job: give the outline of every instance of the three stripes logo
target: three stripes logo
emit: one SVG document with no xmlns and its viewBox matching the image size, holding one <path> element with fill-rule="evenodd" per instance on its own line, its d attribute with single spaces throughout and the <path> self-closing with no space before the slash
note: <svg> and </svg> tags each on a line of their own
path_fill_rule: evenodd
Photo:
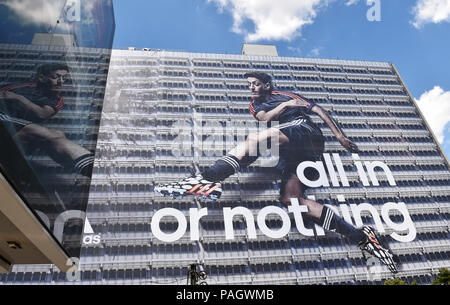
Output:
<svg viewBox="0 0 450 305">
<path fill-rule="evenodd" d="M 215 190 L 221 187 L 219 183 L 213 183 L 204 185 L 201 183 L 199 183 L 195 185 L 186 193 L 189 194 L 196 195 L 200 195 L 206 197 L 210 194 Z M 214 185 L 213 186 L 213 187 L 210 186 Z"/>
<path fill-rule="evenodd" d="M 368 235 L 367 233 L 367 235 L 369 239 L 374 245 L 376 247 L 379 249 L 381 248 L 381 246 L 378 241 L 374 235 L 369 233 Z"/>
</svg>

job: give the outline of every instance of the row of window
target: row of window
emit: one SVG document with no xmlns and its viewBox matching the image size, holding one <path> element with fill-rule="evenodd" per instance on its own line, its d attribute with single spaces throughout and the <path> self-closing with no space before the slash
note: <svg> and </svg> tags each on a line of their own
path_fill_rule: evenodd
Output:
<svg viewBox="0 0 450 305">
<path fill-rule="evenodd" d="M 261 63 L 241 62 L 241 63 L 221 61 L 205 61 L 193 60 L 193 66 L 198 67 L 223 68 L 246 69 L 271 70 L 283 70 L 306 71 L 315 71 L 331 73 L 341 73 L 364 74 L 389 75 L 395 75 L 390 69 L 374 69 L 342 67 L 329 67 L 305 65 L 291 64 Z M 189 62 L 184 60 L 162 60 L 161 64 L 168 65 L 172 65 L 185 66 L 189 65 Z"/>
<path fill-rule="evenodd" d="M 368 94 L 375 95 L 379 94 L 390 95 L 406 95 L 403 90 L 387 89 L 352 88 L 319 87 L 305 86 L 299 85 L 295 86 L 291 85 L 285 85 L 279 84 L 276 88 L 283 91 L 296 91 L 298 90 L 302 92 L 324 92 L 337 93 L 350 94 L 354 93 L 361 94 Z M 248 90 L 248 86 L 241 84 L 234 84 L 212 83 L 202 83 L 196 82 L 192 85 L 197 89 L 236 90 Z M 189 88 L 188 82 L 165 82 L 165 81 L 158 84 L 163 87 L 174 88 Z"/>
<path fill-rule="evenodd" d="M 159 76 L 158 75 L 158 71 L 156 70 L 149 69 L 129 70 L 116 70 L 115 67 L 112 67 L 109 74 L 110 80 L 110 85 L 117 84 L 117 83 L 122 85 L 126 80 L 127 84 L 133 83 L 133 81 L 140 81 L 140 78 L 144 78 L 145 81 L 148 81 L 148 78 L 155 77 Z M 175 75 L 169 74 L 166 76 L 177 76 Z M 128 78 L 132 78 L 131 83 Z"/>
<path fill-rule="evenodd" d="M 404 137 L 381 136 L 348 136 L 351 140 L 356 142 L 371 143 L 377 144 L 386 143 L 433 143 L 433 140 L 427 137 L 410 137 L 402 138 Z M 330 142 L 334 142 L 338 140 L 333 136 L 325 136 L 325 141 Z"/>
<path fill-rule="evenodd" d="M 69 55 L 62 53 L 57 53 L 42 51 L 41 52 L 35 51 L 25 51 L 27 52 L 17 51 L 12 52 L 10 51 L 0 50 L 0 60 L 11 59 L 25 60 L 42 61 L 48 61 L 46 60 L 55 61 L 89 62 L 96 63 L 110 63 L 110 54 L 87 54 L 87 53 L 75 55 Z"/>
<path fill-rule="evenodd" d="M 416 112 L 395 112 L 367 111 L 363 109 L 362 111 L 336 110 L 328 110 L 329 114 L 344 117 L 356 117 L 360 118 L 365 116 L 372 117 L 406 118 L 420 118 Z M 190 109 L 188 107 L 176 106 L 159 106 L 155 109 L 150 106 L 144 105 L 141 107 L 124 107 L 123 111 L 129 113 L 146 113 L 150 114 L 159 112 L 168 114 L 177 113 L 175 114 L 185 113 L 183 114 L 190 113 Z M 201 113 L 236 114 L 246 114 L 250 116 L 249 110 L 245 108 L 234 109 L 232 105 L 228 111 L 228 107 L 224 105 L 223 107 L 204 106 L 197 108 L 197 112 Z M 421 123 L 400 124 L 374 123 L 369 123 L 368 127 L 375 129 L 392 129 L 397 130 L 401 129 L 412 130 L 427 130 Z M 225 97 L 221 96 L 215 96 L 215 98 L 207 97 L 199 94 L 196 98 L 201 101 L 203 100 L 214 101 L 225 101 Z M 360 124 L 342 123 L 357 129 L 367 129 L 366 125 L 359 123 Z M 118 108 L 105 105 L 104 108 L 106 112 L 116 111 L 121 112 Z M 75 109 L 73 105 L 72 110 L 88 110 L 89 106 L 85 104 L 84 108 Z M 95 111 L 100 112 L 100 106 L 96 106 Z M 321 122 L 317 122 L 321 126 L 326 126 Z M 238 100 L 235 97 L 231 99 Z"/>
<path fill-rule="evenodd" d="M 115 246 L 93 247 L 82 247 L 81 257 L 96 256 L 105 256 L 107 255 L 111 257 L 118 256 L 125 256 L 161 254 L 190 254 L 197 253 L 196 245 L 192 244 L 184 244 L 173 243 L 169 244 L 155 244 L 151 246 L 149 245 L 119 245 Z"/>
<path fill-rule="evenodd" d="M 92 79 L 82 78 L 78 79 L 73 74 L 72 79 L 67 80 L 65 85 L 70 86 L 68 85 L 85 86 L 89 86 L 106 87 L 106 79 L 100 78 L 90 78 Z M 0 77 L 0 83 L 27 83 L 33 80 L 29 74 L 24 75 L 8 74 Z M 73 92 L 71 96 L 77 96 L 76 92 L 72 91 Z M 89 96 L 91 95 L 86 95 Z"/>
<path fill-rule="evenodd" d="M 365 116 L 374 117 L 383 117 L 404 118 L 420 118 L 418 114 L 415 112 L 403 112 L 395 113 L 391 112 L 365 111 L 351 111 L 337 110 L 333 110 L 328 112 L 332 115 L 333 115 L 356 117 L 361 117 Z"/>
<path fill-rule="evenodd" d="M 70 66 L 70 72 L 74 78 L 74 74 L 86 74 L 90 75 L 101 74 L 107 74 L 108 70 L 106 66 L 86 65 L 86 62 L 77 62 L 75 66 Z M 5 71 L 9 72 L 13 71 L 24 72 L 35 72 L 39 66 L 46 62 L 38 62 L 33 64 L 25 63 L 18 63 L 10 64 L 6 63 L 0 64 L 0 71 Z"/>
<path fill-rule="evenodd" d="M 192 100 L 195 98 L 199 101 L 225 101 L 244 102 L 248 103 L 251 99 L 251 95 L 227 94 L 220 94 L 216 93 L 212 94 L 204 93 L 196 93 L 192 96 L 187 92 L 147 92 L 137 93 L 130 90 L 128 91 L 122 91 L 121 96 L 121 104 L 126 104 L 135 101 L 158 101 L 156 100 L 183 101 Z M 412 105 L 409 100 L 384 100 L 386 101 L 378 100 L 367 100 L 339 99 L 333 98 L 329 99 L 323 98 L 310 97 L 309 100 L 318 104 L 345 105 L 377 105 L 389 107 L 390 106 L 396 106 L 411 107 Z M 114 101 L 107 100 L 105 104 L 105 108 L 112 107 Z M 129 104 L 126 109 L 131 108 Z"/>
<path fill-rule="evenodd" d="M 135 66 L 146 66 L 157 65 L 158 61 L 150 59 L 141 58 L 141 59 L 134 57 L 121 58 L 116 56 L 114 56 L 111 61 L 111 65 L 114 66 L 128 66 L 126 65 Z"/>
<path fill-rule="evenodd" d="M 446 167 L 443 163 L 438 165 L 392 165 L 388 167 L 393 171 L 415 171 L 419 170 L 430 171 L 441 171 L 448 170 L 447 165 Z"/>
<path fill-rule="evenodd" d="M 76 126 L 81 127 L 94 126 L 98 126 L 100 122 L 99 118 L 92 117 L 92 118 L 86 117 L 93 114 L 88 112 L 87 113 L 83 113 L 83 117 L 66 118 L 60 118 L 56 117 L 49 120 L 49 126 L 54 125 L 62 125 L 66 127 Z"/>
<path fill-rule="evenodd" d="M 106 158 L 113 159 L 116 157 L 132 157 L 153 158 L 156 156 L 174 156 L 172 150 L 166 149 L 161 149 L 153 150 L 152 147 L 147 147 L 140 149 L 118 148 L 112 148 L 108 145 L 107 147 L 101 145 L 98 147 L 97 154 L 97 158 Z M 407 161 L 407 158 L 424 157 L 436 158 L 441 156 L 439 152 L 435 151 L 423 151 L 419 150 L 405 151 L 399 151 L 382 150 L 378 151 L 362 151 L 358 153 L 362 157 L 380 157 L 380 159 L 384 157 L 388 160 L 392 157 L 405 157 L 403 161 Z M 341 157 L 344 156 L 350 156 L 348 152 L 343 148 L 340 149 L 328 150 L 327 153 L 339 153 Z M 350 138 L 357 143 L 371 143 L 376 144 L 376 142 L 371 142 L 371 138 L 367 137 L 361 137 L 356 139 Z M 193 157 L 193 152 L 190 147 L 187 151 L 183 151 L 183 156 L 188 157 Z M 79 139 L 84 139 L 84 136 L 77 135 L 70 138 L 74 140 Z M 326 137 L 328 141 L 335 142 L 335 137 Z M 104 136 L 99 136 L 99 140 L 105 140 Z M 203 156 L 207 157 L 206 152 L 202 152 Z M 132 141 L 132 139 L 126 140 L 124 141 Z M 189 151 L 188 155 L 185 154 Z"/>
<path fill-rule="evenodd" d="M 290 75 L 276 75 L 272 78 L 276 81 L 282 81 L 321 82 L 321 81 L 329 83 L 345 83 L 352 84 L 350 83 L 367 84 L 396 85 L 401 85 L 398 80 L 378 79 L 343 78 L 329 77 Z M 190 71 L 172 70 L 163 70 L 161 71 L 146 69 L 144 70 L 113 70 L 112 75 L 122 77 L 136 77 L 138 78 L 158 76 L 158 74 L 172 77 L 181 77 L 186 78 L 190 76 Z M 193 75 L 198 78 L 206 78 L 210 79 L 215 78 L 227 78 L 244 80 L 244 74 L 233 73 L 218 71 L 193 71 Z M 283 90 L 289 90 L 290 86 Z M 282 85 L 279 86 L 281 89 Z"/>
<path fill-rule="evenodd" d="M 123 280 L 136 281 L 136 283 L 155 284 L 187 284 L 188 265 L 181 267 L 156 268 L 148 269 L 114 269 L 101 271 L 95 270 L 90 270 L 82 271 L 80 275 L 82 282 L 92 281 L 97 282 L 104 280 Z M 205 280 L 209 284 L 217 284 L 216 277 L 220 277 L 226 281 L 225 277 L 230 276 L 230 283 L 234 282 L 231 277 L 241 279 L 241 281 L 250 283 L 255 278 L 250 278 L 251 270 L 256 274 L 260 274 L 266 272 L 284 273 L 293 270 L 311 270 L 311 275 L 315 276 L 314 268 L 317 264 L 309 264 L 302 262 L 295 262 L 295 269 L 289 263 L 275 263 L 269 267 L 263 267 L 263 265 L 253 265 L 249 266 L 245 265 L 222 266 L 206 265 L 204 270 L 209 277 Z M 38 282 L 42 283 L 63 282 L 67 281 L 67 277 L 66 273 L 52 272 L 19 272 L 6 275 L 0 275 L 0 281 L 8 283 Z M 414 276 L 402 277 L 399 278 L 410 284 L 414 282 L 421 284 L 430 284 L 435 277 L 428 274 Z M 336 279 L 338 282 L 329 282 L 326 284 L 363 285 L 383 285 L 384 280 L 370 281 L 365 280 L 353 281 L 344 281 L 340 282 Z M 331 264 L 344 266 L 347 262 L 337 261 L 326 261 L 323 266 L 330 268 Z M 357 266 L 363 266 L 365 263 L 358 264 L 358 259 L 351 259 L 350 264 Z M 301 274 L 292 273 L 300 277 L 308 282 L 308 278 Z M 283 279 L 283 276 L 278 276 L 277 280 Z"/>
</svg>

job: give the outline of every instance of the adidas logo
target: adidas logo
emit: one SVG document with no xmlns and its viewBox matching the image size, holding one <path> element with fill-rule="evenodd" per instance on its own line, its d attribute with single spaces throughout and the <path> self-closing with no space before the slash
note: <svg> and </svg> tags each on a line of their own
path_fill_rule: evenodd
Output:
<svg viewBox="0 0 450 305">
<path fill-rule="evenodd" d="M 99 234 L 95 234 L 95 233 L 92 228 L 88 219 L 86 218 L 85 220 L 83 232 L 84 233 L 83 240 L 83 245 L 87 245 L 98 244 L 101 242 L 101 237 Z"/>
</svg>

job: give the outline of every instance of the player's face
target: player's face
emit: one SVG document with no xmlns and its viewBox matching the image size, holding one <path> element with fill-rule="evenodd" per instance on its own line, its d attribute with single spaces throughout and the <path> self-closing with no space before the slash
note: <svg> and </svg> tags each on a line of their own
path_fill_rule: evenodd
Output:
<svg viewBox="0 0 450 305">
<path fill-rule="evenodd" d="M 50 75 L 46 77 L 47 81 L 47 84 L 50 90 L 56 90 L 60 89 L 62 85 L 66 82 L 69 75 L 68 76 L 68 71 L 64 70 L 54 70 Z"/>
<path fill-rule="evenodd" d="M 269 85 L 265 84 L 258 79 L 253 77 L 248 77 L 247 79 L 249 88 L 252 94 L 252 97 L 255 98 L 260 98 L 266 95 L 268 86 Z"/>
</svg>

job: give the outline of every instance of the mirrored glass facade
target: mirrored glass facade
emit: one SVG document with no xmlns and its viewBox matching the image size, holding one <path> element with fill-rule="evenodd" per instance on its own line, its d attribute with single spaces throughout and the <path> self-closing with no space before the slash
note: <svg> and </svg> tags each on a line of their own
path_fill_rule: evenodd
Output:
<svg viewBox="0 0 450 305">
<path fill-rule="evenodd" d="M 112 1 L 106 0 L 87 1 L 83 0 L 60 1 L 56 0 L 39 0 L 35 1 L 3 1 L 0 5 L 0 135 L 2 146 L 0 157 L 1 172 L 43 224 L 71 257 L 79 257 L 92 170 L 108 71 L 115 25 Z"/>
</svg>

